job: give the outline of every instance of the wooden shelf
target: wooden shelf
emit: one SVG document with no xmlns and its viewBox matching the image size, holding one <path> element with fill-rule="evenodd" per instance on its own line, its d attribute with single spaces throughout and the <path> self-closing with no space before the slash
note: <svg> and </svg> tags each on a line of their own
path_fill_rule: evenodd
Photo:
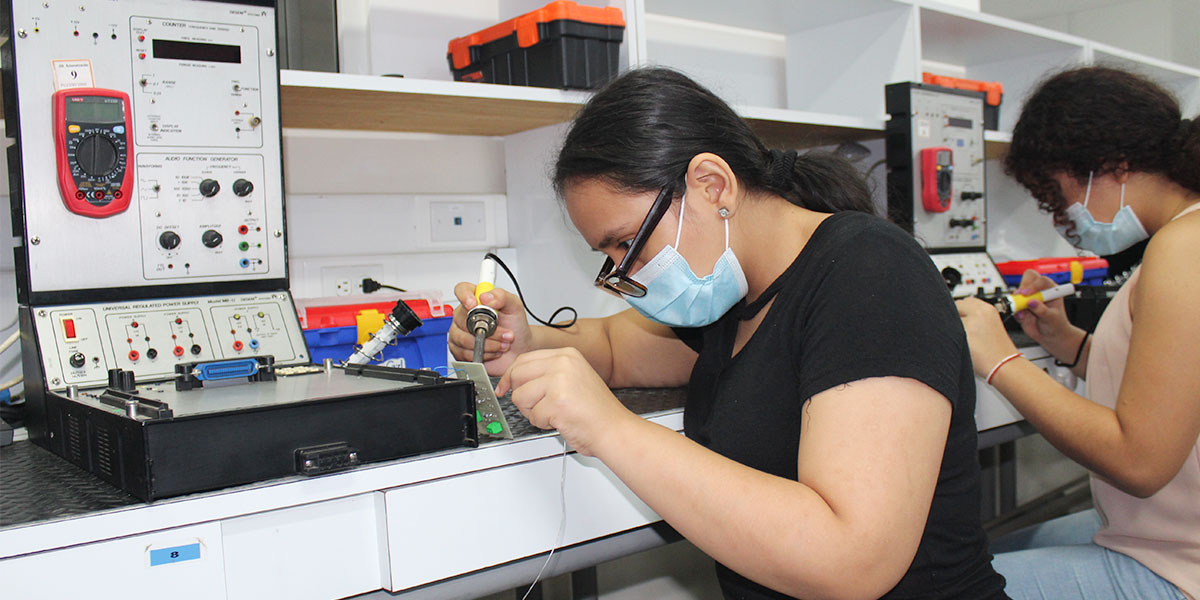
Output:
<svg viewBox="0 0 1200 600">
<path fill-rule="evenodd" d="M 1003 131 L 993 131 L 987 130 L 984 135 L 985 143 L 985 157 L 989 160 L 1001 159 L 1007 152 L 1012 140 L 1012 133 Z"/>
<path fill-rule="evenodd" d="M 587 93 L 540 88 L 297 71 L 281 71 L 282 126 L 292 128 L 415 132 L 483 136 L 503 136 L 570 120 L 586 99 Z"/>
<path fill-rule="evenodd" d="M 504 136 L 570 120 L 588 97 L 588 93 L 540 88 L 297 71 L 281 71 L 282 126 L 290 128 L 416 132 L 461 135 Z M 738 107 L 739 111 L 769 145 L 801 148 L 883 137 L 883 122 L 837 115 L 757 107 Z"/>
</svg>

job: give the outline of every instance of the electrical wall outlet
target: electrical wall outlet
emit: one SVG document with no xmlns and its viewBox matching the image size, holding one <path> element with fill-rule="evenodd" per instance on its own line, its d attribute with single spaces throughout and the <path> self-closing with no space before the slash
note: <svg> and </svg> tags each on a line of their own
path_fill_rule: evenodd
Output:
<svg viewBox="0 0 1200 600">
<path fill-rule="evenodd" d="M 322 294 L 329 296 L 342 296 L 362 293 L 362 282 L 363 278 L 386 279 L 383 264 L 365 264 L 363 265 L 335 266 L 329 266 L 321 268 Z"/>
</svg>

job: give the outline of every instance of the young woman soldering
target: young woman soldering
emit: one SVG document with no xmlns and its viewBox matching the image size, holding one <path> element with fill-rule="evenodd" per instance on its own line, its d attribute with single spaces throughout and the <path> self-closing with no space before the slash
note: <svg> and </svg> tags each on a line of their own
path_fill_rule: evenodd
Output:
<svg viewBox="0 0 1200 600">
<path fill-rule="evenodd" d="M 769 151 L 725 102 L 688 78 L 668 69 L 639 69 L 621 76 L 596 94 L 574 120 L 555 165 L 554 183 L 574 224 L 589 245 L 607 256 L 596 284 L 624 297 L 636 309 L 599 319 L 584 319 L 566 330 L 529 326 L 518 298 L 499 289 L 481 297 L 500 312 L 500 327 L 484 348 L 488 372 L 503 375 L 496 392 L 512 391 L 512 400 L 536 426 L 557 429 L 578 452 L 598 457 L 666 521 L 719 563 L 718 577 L 727 598 L 1004 598 L 1002 578 L 993 571 L 980 521 L 973 376 L 964 332 L 942 278 L 911 236 L 876 216 L 865 182 L 847 163 L 829 156 Z M 640 418 L 616 401 L 609 387 L 686 385 L 685 437 Z M 456 289 L 460 302 L 449 338 L 455 356 L 470 357 L 474 339 L 465 329 L 465 312 L 475 305 L 470 283 Z"/>
<path fill-rule="evenodd" d="M 1095 509 L 1058 519 L 996 541 L 996 567 L 1008 580 L 1007 592 L 1015 598 L 1159 599 L 1200 598 L 1200 343 L 1200 317 L 1195 306 L 1200 289 L 1200 123 L 1183 118 L 1177 101 L 1159 86 L 1137 75 L 1108 68 L 1086 68 L 1064 72 L 1045 81 L 1026 103 L 1014 131 L 1005 169 L 1026 187 L 1071 243 L 1100 255 L 1112 255 L 1149 238 L 1142 264 L 1105 310 L 1093 336 L 1066 321 L 1062 300 L 1034 304 L 1018 316 L 1026 333 L 1087 381 L 1087 399 L 1065 389 L 1015 351 L 994 309 L 977 300 L 959 301 L 976 371 L 991 382 L 1053 446 L 1089 469 Z M 1020 283 L 1024 293 L 1051 287 L 1055 283 L 1030 271 Z"/>
</svg>

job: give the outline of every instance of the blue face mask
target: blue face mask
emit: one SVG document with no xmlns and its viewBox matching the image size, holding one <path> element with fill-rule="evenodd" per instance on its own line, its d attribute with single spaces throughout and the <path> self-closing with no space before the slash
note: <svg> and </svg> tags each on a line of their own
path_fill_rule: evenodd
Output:
<svg viewBox="0 0 1200 600">
<path fill-rule="evenodd" d="M 1075 247 L 1092 252 L 1100 256 L 1107 256 L 1118 253 L 1150 237 L 1129 205 L 1124 205 L 1125 184 L 1121 184 L 1121 207 L 1114 217 L 1112 223 L 1098 223 L 1086 208 L 1089 200 L 1092 185 L 1093 173 L 1089 173 L 1089 179 L 1084 202 L 1071 205 L 1066 212 L 1067 217 L 1074 225 L 1074 232 L 1068 236 L 1069 224 L 1055 226 L 1061 236 Z"/>
<path fill-rule="evenodd" d="M 627 301 L 640 313 L 655 322 L 674 327 L 700 327 L 715 322 L 748 293 L 748 286 L 745 276 L 728 242 L 728 220 L 725 224 L 725 250 L 714 266 L 713 273 L 703 278 L 698 277 L 691 269 L 684 257 L 678 253 L 679 232 L 674 245 L 666 245 L 658 254 L 631 277 L 646 287 L 647 293 L 642 298 L 626 297 Z M 681 201 L 679 227 L 681 233 L 686 196 Z"/>
</svg>

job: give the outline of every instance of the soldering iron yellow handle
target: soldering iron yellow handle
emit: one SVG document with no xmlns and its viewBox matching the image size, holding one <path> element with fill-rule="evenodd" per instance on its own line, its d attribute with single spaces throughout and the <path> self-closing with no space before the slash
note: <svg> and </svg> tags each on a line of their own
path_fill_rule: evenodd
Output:
<svg viewBox="0 0 1200 600">
<path fill-rule="evenodd" d="M 480 296 L 485 293 L 494 289 L 495 276 L 496 272 L 496 264 L 491 258 L 485 258 L 481 264 L 480 273 L 475 290 L 474 295 L 477 302 L 481 303 Z"/>
<path fill-rule="evenodd" d="M 1068 283 L 1051 288 L 1026 296 L 1014 294 L 1010 296 L 1012 302 L 1013 314 L 1027 309 L 1030 301 L 1046 302 L 1075 294 L 1075 288 L 1073 284 Z"/>
<path fill-rule="evenodd" d="M 480 296 L 485 293 L 494 289 L 494 284 L 487 282 L 479 282 L 476 287 L 474 294 L 477 302 L 481 302 L 480 300 Z"/>
</svg>

